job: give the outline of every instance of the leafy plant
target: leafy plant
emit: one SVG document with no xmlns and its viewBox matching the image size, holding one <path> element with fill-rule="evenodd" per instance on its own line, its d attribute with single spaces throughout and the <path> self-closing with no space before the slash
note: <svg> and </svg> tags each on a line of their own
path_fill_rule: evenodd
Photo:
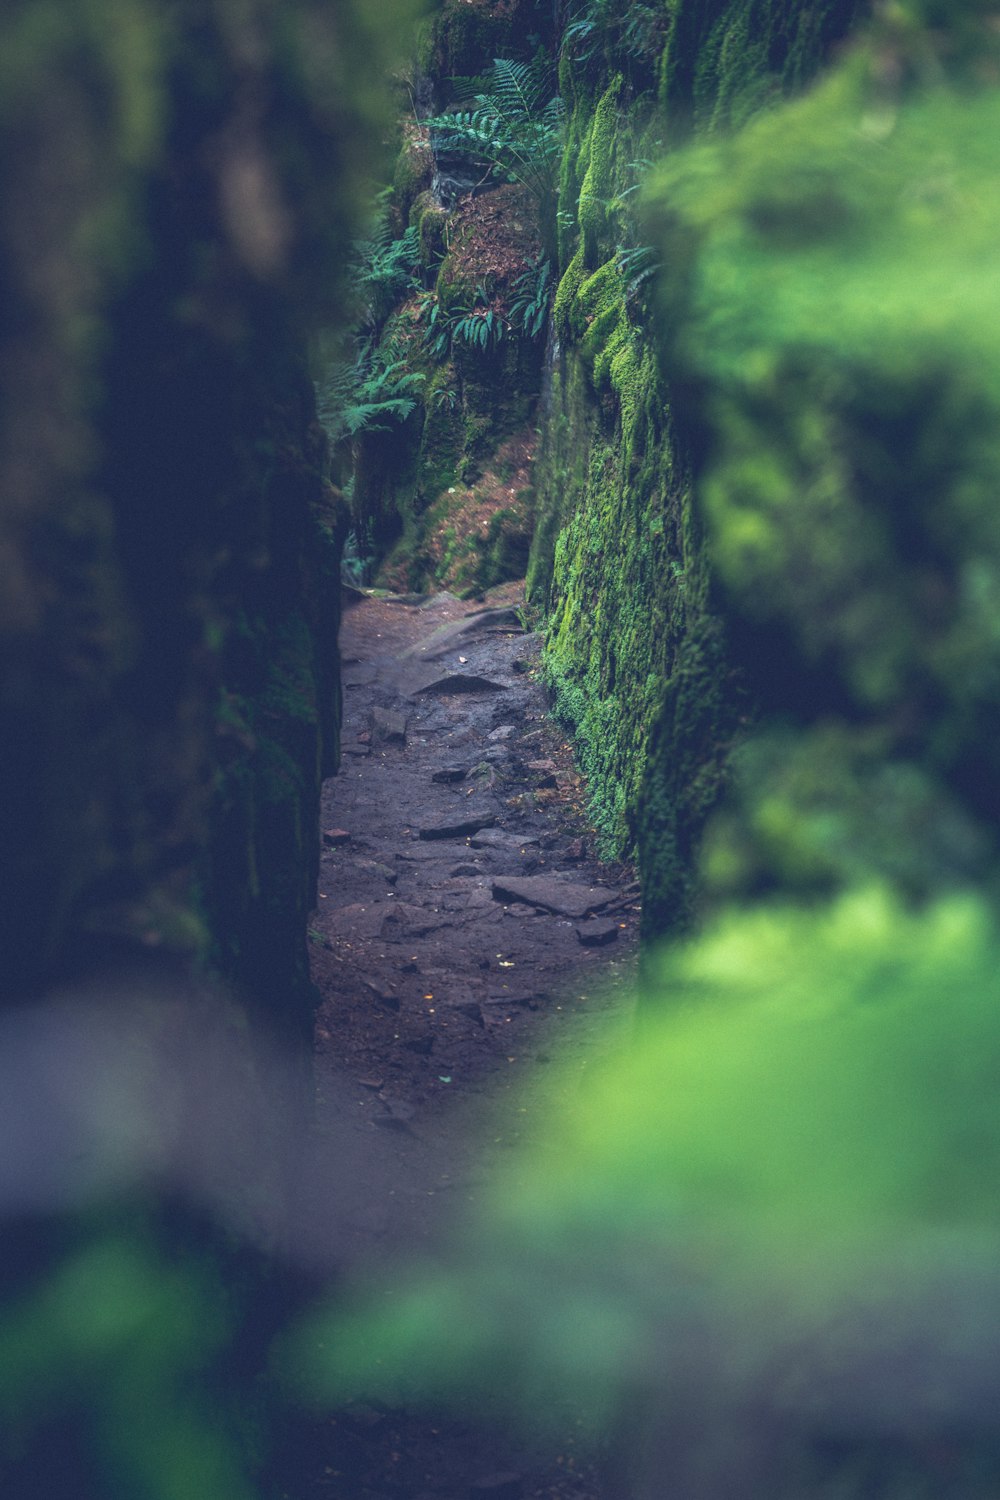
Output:
<svg viewBox="0 0 1000 1500">
<path fill-rule="evenodd" d="M 360 303 L 359 322 L 373 332 L 378 329 L 391 309 L 404 296 L 419 286 L 416 268 L 421 260 L 418 226 L 410 226 L 401 237 L 395 238 L 386 217 L 382 213 L 367 238 L 354 242 L 355 258 L 352 268 L 351 282 Z"/>
<path fill-rule="evenodd" d="M 370 580 L 374 555 L 374 550 L 370 528 L 356 521 L 345 540 L 341 564 L 341 577 L 344 582 L 360 587 L 366 585 Z"/>
<path fill-rule="evenodd" d="M 588 0 L 576 12 L 563 33 L 562 49 L 572 53 L 580 61 L 587 61 L 603 49 L 621 56 L 646 60 L 656 58 L 659 54 L 669 21 L 666 7 L 650 3 L 633 3 L 624 7 L 616 0 Z"/>
<path fill-rule="evenodd" d="M 529 260 L 524 271 L 514 282 L 515 295 L 510 306 L 510 323 L 531 340 L 537 339 L 544 327 L 552 297 L 554 283 L 551 261 L 542 254 Z"/>
<path fill-rule="evenodd" d="M 371 342 L 364 342 L 352 363 L 333 361 L 329 364 L 325 378 L 317 383 L 317 406 L 319 418 L 331 442 L 335 444 L 362 431 L 384 430 L 390 422 L 403 422 L 416 406 L 415 390 L 425 379 L 423 372 L 409 371 L 396 343 L 373 347 Z"/>
<path fill-rule="evenodd" d="M 562 143 L 563 101 L 557 94 L 550 94 L 551 83 L 548 68 L 538 62 L 524 63 L 495 58 L 488 92 L 475 95 L 474 108 L 440 115 L 427 121 L 436 152 L 456 152 L 485 168 L 486 175 L 520 183 L 529 189 L 543 206 L 553 199 Z"/>
<path fill-rule="evenodd" d="M 442 387 L 435 392 L 434 400 L 439 409 L 446 410 L 450 412 L 457 410 L 459 403 L 459 395 L 452 387 Z"/>
<path fill-rule="evenodd" d="M 617 264 L 626 287 L 626 298 L 633 296 L 643 284 L 651 278 L 659 268 L 660 264 L 656 249 L 652 246 L 645 245 L 629 248 L 619 246 L 616 252 Z"/>
<path fill-rule="evenodd" d="M 464 342 L 473 347 L 484 349 L 501 341 L 506 331 L 506 325 L 498 313 L 491 307 L 476 306 L 467 314 L 456 321 L 452 329 L 452 342 Z"/>
<path fill-rule="evenodd" d="M 499 310 L 491 304 L 490 293 L 485 285 L 479 284 L 471 301 L 446 308 L 435 293 L 427 293 L 420 299 L 420 316 L 427 319 L 423 339 L 425 347 L 432 357 L 439 360 L 446 358 L 456 343 L 463 343 L 482 350 L 497 344 L 506 336 L 510 326 Z"/>
</svg>

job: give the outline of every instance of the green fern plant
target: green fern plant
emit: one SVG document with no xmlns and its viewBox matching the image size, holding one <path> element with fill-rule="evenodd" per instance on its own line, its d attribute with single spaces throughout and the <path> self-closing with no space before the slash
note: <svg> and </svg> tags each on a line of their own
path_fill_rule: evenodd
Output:
<svg viewBox="0 0 1000 1500">
<path fill-rule="evenodd" d="M 456 344 L 465 344 L 474 349 L 484 350 L 501 342 L 510 330 L 510 324 L 496 307 L 492 305 L 489 291 L 485 285 L 479 283 L 471 301 L 445 308 L 435 293 L 426 293 L 420 300 L 420 316 L 426 320 L 423 343 L 431 357 L 440 360 L 447 358 Z"/>
<path fill-rule="evenodd" d="M 617 266 L 625 283 L 627 298 L 634 297 L 642 285 L 651 279 L 660 267 L 661 263 L 654 247 L 646 245 L 629 248 L 618 246 L 616 253 Z"/>
<path fill-rule="evenodd" d="M 355 242 L 351 281 L 359 306 L 358 322 L 372 332 L 379 330 L 390 311 L 400 300 L 419 286 L 417 271 L 420 261 L 419 232 L 417 226 L 410 226 L 401 237 L 395 237 L 383 212 L 376 221 L 369 236 Z"/>
<path fill-rule="evenodd" d="M 530 340 L 537 339 L 544 330 L 553 290 L 552 262 L 542 254 L 529 260 L 524 271 L 514 282 L 514 297 L 510 306 L 510 323 Z"/>
<path fill-rule="evenodd" d="M 562 142 L 564 107 L 560 96 L 551 93 L 549 69 L 540 62 L 524 63 L 495 58 L 489 79 L 490 90 L 475 96 L 473 108 L 440 115 L 427 121 L 435 151 L 459 154 L 485 169 L 486 176 L 521 183 L 534 194 L 545 216 L 553 200 Z"/>
<path fill-rule="evenodd" d="M 506 333 L 506 326 L 500 315 L 491 307 L 476 306 L 467 314 L 456 321 L 452 330 L 452 342 L 465 343 L 474 348 L 484 349 L 501 341 Z"/>
<path fill-rule="evenodd" d="M 390 424 L 404 421 L 416 407 L 416 390 L 426 377 L 422 372 L 410 371 L 395 344 L 375 348 L 368 341 L 360 346 L 352 363 L 333 361 L 329 364 L 324 378 L 317 383 L 317 412 L 330 441 L 334 445 L 363 431 L 385 430 Z"/>
<path fill-rule="evenodd" d="M 571 54 L 577 61 L 584 62 L 603 51 L 621 58 L 649 61 L 658 57 L 670 22 L 668 9 L 661 4 L 650 3 L 646 0 L 635 0 L 627 6 L 622 6 L 618 0 L 587 0 L 576 11 L 563 33 L 562 50 Z"/>
</svg>

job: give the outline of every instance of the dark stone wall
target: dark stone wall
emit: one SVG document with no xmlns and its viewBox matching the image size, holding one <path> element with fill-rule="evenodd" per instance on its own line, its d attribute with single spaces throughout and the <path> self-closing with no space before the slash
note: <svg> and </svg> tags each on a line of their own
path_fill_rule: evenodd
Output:
<svg viewBox="0 0 1000 1500">
<path fill-rule="evenodd" d="M 325 478 L 325 456 L 304 359 L 306 331 L 334 314 L 356 200 L 378 142 L 376 89 L 391 20 L 316 4 L 125 4 L 102 6 L 12 5 L 1 21 L 4 81 L 0 123 L 0 265 L 0 547 L 4 577 L 0 653 L 4 989 L 33 990 L 120 945 L 184 951 L 214 964 L 280 1025 L 300 1030 L 307 1011 L 303 926 L 314 895 L 318 782 L 336 768 L 338 695 L 336 652 L 339 501 Z"/>
<path fill-rule="evenodd" d="M 290 0 L 13 0 L 0 14 L 0 989 L 4 1177 L 0 1195 L 5 1251 L 0 1272 L 0 1484 L 17 1496 L 250 1496 L 265 1465 L 275 1393 L 264 1378 L 267 1346 L 294 1293 L 272 1258 L 293 1227 L 294 1172 L 310 1102 L 306 921 L 316 892 L 319 782 L 337 768 L 339 704 L 337 645 L 342 501 L 331 485 L 306 357 L 307 334 L 342 322 L 342 271 L 380 151 L 394 47 L 406 48 L 405 6 Z"/>
</svg>

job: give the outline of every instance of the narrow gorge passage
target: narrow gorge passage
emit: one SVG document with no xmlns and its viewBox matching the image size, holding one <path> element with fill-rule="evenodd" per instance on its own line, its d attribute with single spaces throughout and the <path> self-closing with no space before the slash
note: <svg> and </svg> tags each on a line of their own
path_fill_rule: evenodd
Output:
<svg viewBox="0 0 1000 1500">
<path fill-rule="evenodd" d="M 336 1231 L 348 1260 L 361 1259 L 380 1244 L 403 1244 L 433 1229 L 430 1200 L 469 1171 L 469 1121 L 456 1121 L 468 1099 L 497 1094 L 565 1043 L 581 1047 L 615 1005 L 615 986 L 634 975 L 640 903 L 633 869 L 595 859 L 571 750 L 550 717 L 537 669 L 540 639 L 520 625 L 521 585 L 494 588 L 485 605 L 464 603 L 450 594 L 364 597 L 347 607 L 340 640 L 345 686 L 342 769 L 325 787 L 319 901 L 310 932 L 315 982 L 323 999 L 318 1021 L 319 1130 L 336 1145 L 346 1127 L 355 1136 L 352 1151 L 370 1162 L 362 1184 L 341 1184 L 349 1204 Z"/>
<path fill-rule="evenodd" d="M 583 1071 L 595 1048 L 606 1047 L 612 1016 L 626 1024 L 637 950 L 638 894 L 631 867 L 600 864 L 594 854 L 570 750 L 550 717 L 537 669 L 540 640 L 520 623 L 521 585 L 504 585 L 475 606 L 447 594 L 364 599 L 349 605 L 341 635 L 345 690 L 342 768 L 325 788 L 320 901 L 310 933 L 314 977 L 323 997 L 317 1028 L 318 1110 L 314 1197 L 318 1232 L 339 1266 L 368 1268 L 441 1242 L 496 1156 L 532 1127 L 514 1096 L 527 1071 L 544 1078 L 544 1064 L 569 1052 Z M 340 1415 L 319 1441 L 317 1494 L 359 1497 L 393 1494 L 463 1497 L 499 1469 L 511 1486 L 496 1493 L 586 1498 L 598 1493 L 583 1464 L 565 1467 L 572 1440 L 557 1454 L 515 1453 L 457 1423 L 430 1426 L 405 1414 L 364 1413 Z"/>
</svg>

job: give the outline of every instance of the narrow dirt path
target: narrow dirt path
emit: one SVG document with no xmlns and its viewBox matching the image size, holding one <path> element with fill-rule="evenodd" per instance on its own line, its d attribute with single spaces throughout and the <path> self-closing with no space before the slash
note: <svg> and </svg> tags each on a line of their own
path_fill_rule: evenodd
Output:
<svg viewBox="0 0 1000 1500">
<path fill-rule="evenodd" d="M 315 980 L 323 997 L 317 1029 L 318 1092 L 314 1230 L 322 1259 L 344 1266 L 368 1265 L 433 1245 L 472 1194 L 490 1162 L 533 1124 L 516 1108 L 505 1117 L 496 1104 L 556 1053 L 578 1060 L 582 1078 L 594 1047 L 606 1046 L 608 1014 L 625 1015 L 627 983 L 634 973 L 639 912 L 633 870 L 596 861 L 570 750 L 549 718 L 537 668 L 539 640 L 520 624 L 518 586 L 505 586 L 476 607 L 444 594 L 424 598 L 362 599 L 347 610 L 341 636 L 345 689 L 343 765 L 325 792 L 320 900 L 311 934 Z M 468 1494 L 591 1498 L 597 1483 L 564 1454 L 525 1454 L 454 1423 L 437 1425 L 367 1408 L 338 1416 L 324 1440 L 332 1445 L 313 1493 L 363 1500 L 384 1496 L 465 1500 Z"/>
</svg>

